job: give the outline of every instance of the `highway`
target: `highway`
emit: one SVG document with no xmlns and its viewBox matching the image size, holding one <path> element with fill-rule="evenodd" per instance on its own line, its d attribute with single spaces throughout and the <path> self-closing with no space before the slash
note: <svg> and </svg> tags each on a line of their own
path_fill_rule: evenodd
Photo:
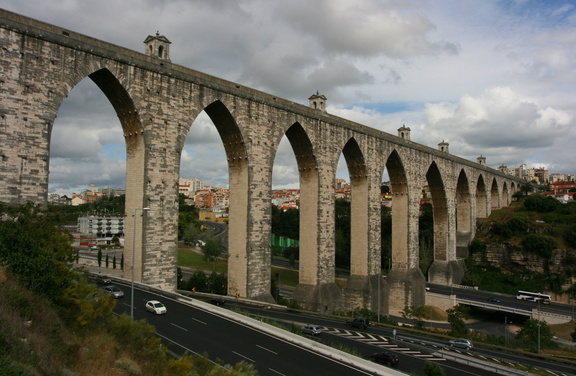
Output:
<svg viewBox="0 0 576 376">
<path fill-rule="evenodd" d="M 494 366 L 501 364 L 516 364 L 521 369 L 526 366 L 537 367 L 548 372 L 553 371 L 557 375 L 576 375 L 575 367 L 559 363 L 554 363 L 505 352 L 497 348 L 492 349 L 475 346 L 472 351 L 466 352 L 447 346 L 447 340 L 432 339 L 421 335 L 406 332 L 401 328 L 397 328 L 396 340 L 393 337 L 392 328 L 371 327 L 366 330 L 356 330 L 345 327 L 343 319 L 331 319 L 311 314 L 301 314 L 256 308 L 243 307 L 242 310 L 250 312 L 254 315 L 274 319 L 285 323 L 310 324 L 319 325 L 325 329 L 321 341 L 325 343 L 340 343 L 360 351 L 365 356 L 382 349 L 395 352 L 400 356 L 398 370 L 412 374 L 421 374 L 425 361 L 436 361 L 443 367 L 447 375 L 494 375 L 495 370 L 476 368 L 485 361 Z M 456 357 L 458 361 L 452 361 Z"/>
<path fill-rule="evenodd" d="M 149 323 L 155 326 L 157 333 L 168 347 L 177 354 L 189 353 L 206 354 L 213 360 L 219 358 L 229 365 L 242 361 L 254 364 L 260 375 L 267 376 L 292 375 L 296 376 L 309 375 L 349 375 L 354 376 L 379 375 L 401 375 L 395 372 L 374 364 L 370 367 L 382 370 L 378 372 L 372 372 L 361 369 L 337 358 L 317 353 L 261 330 L 257 330 L 236 320 L 213 314 L 197 306 L 192 306 L 164 296 L 159 296 L 152 292 L 135 289 L 135 319 L 147 319 Z M 117 283 L 124 290 L 125 297 L 118 299 L 114 313 L 119 314 L 130 314 L 130 286 Z M 166 315 L 157 316 L 144 310 L 145 302 L 153 299 L 159 300 L 165 304 L 168 310 Z"/>
<path fill-rule="evenodd" d="M 154 326 L 166 345 L 177 354 L 190 353 L 208 354 L 211 359 L 219 358 L 229 364 L 245 361 L 254 364 L 261 375 L 371 375 L 392 373 L 377 373 L 355 367 L 328 354 L 316 354 L 303 346 L 291 343 L 287 339 L 270 334 L 265 330 L 258 329 L 217 312 L 226 313 L 231 308 L 236 308 L 261 320 L 265 317 L 276 321 L 298 325 L 309 323 L 322 326 L 325 330 L 319 337 L 311 338 L 314 342 L 334 346 L 344 346 L 359 352 L 365 358 L 374 353 L 386 350 L 399 354 L 400 364 L 392 370 L 382 366 L 372 364 L 383 372 L 402 372 L 397 374 L 422 374 L 427 361 L 438 362 L 449 376 L 464 375 L 496 375 L 496 369 L 478 369 L 482 357 L 503 360 L 501 352 L 475 348 L 473 352 L 476 357 L 469 356 L 446 346 L 446 341 L 434 341 L 403 332 L 400 327 L 395 340 L 390 329 L 371 327 L 365 331 L 347 329 L 342 319 L 332 319 L 268 309 L 264 306 L 242 305 L 233 299 L 222 308 L 196 302 L 194 307 L 180 302 L 175 299 L 136 289 L 135 300 L 135 319 L 145 318 Z M 145 311 L 144 303 L 152 299 L 161 300 L 168 308 L 168 315 L 157 316 Z M 119 284 L 125 292 L 125 297 L 117 300 L 116 314 L 130 314 L 130 286 Z M 572 375 L 570 367 L 555 368 L 558 375 Z M 454 357 L 466 357 L 465 362 Z"/>
</svg>

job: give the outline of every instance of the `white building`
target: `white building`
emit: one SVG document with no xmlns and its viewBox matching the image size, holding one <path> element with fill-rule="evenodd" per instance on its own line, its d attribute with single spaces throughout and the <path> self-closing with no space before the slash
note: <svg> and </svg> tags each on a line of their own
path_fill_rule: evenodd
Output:
<svg viewBox="0 0 576 376">
<path fill-rule="evenodd" d="M 124 237 L 124 216 L 101 216 L 91 215 L 91 216 L 78 217 L 78 233 L 82 235 L 90 235 L 96 238 L 98 244 L 109 244 L 113 236 Z"/>
<path fill-rule="evenodd" d="M 204 182 L 198 179 L 184 178 L 179 178 L 179 193 L 183 194 L 189 197 L 193 197 L 196 192 L 204 188 Z"/>
</svg>

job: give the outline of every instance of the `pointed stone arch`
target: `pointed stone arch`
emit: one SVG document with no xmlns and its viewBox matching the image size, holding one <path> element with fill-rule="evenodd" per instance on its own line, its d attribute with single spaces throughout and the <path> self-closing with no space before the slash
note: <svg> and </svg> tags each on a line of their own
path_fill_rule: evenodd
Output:
<svg viewBox="0 0 576 376">
<path fill-rule="evenodd" d="M 434 261 L 448 261 L 450 258 L 449 250 L 448 227 L 448 199 L 443 178 L 437 165 L 436 162 L 432 162 L 427 171 L 426 176 L 432 197 L 434 220 Z"/>
<path fill-rule="evenodd" d="M 125 223 L 124 270 L 125 277 L 131 276 L 132 264 L 134 268 L 134 279 L 139 282 L 144 280 L 144 265 L 146 261 L 142 251 L 144 240 L 144 229 L 147 225 L 148 217 L 141 209 L 149 205 L 145 197 L 146 183 L 147 179 L 146 172 L 147 151 L 146 146 L 146 137 L 151 137 L 144 132 L 144 127 L 133 99 L 119 79 L 108 68 L 100 68 L 87 76 L 95 83 L 109 100 L 117 115 L 123 130 L 126 148 L 126 183 L 125 210 L 126 216 Z M 131 257 L 134 252 L 134 261 Z"/>
<path fill-rule="evenodd" d="M 347 281 L 344 291 L 346 306 L 350 309 L 361 307 L 371 307 L 373 298 L 371 276 L 373 270 L 369 242 L 369 189 L 368 174 L 365 157 L 355 138 L 351 137 L 341 151 L 345 159 L 350 179 L 351 188 L 350 243 L 350 276 Z"/>
<path fill-rule="evenodd" d="M 367 276 L 369 271 L 368 264 L 368 182 L 366 162 L 362 152 L 358 144 L 354 138 L 350 138 L 344 147 L 342 152 L 345 158 L 349 174 L 351 187 L 351 274 L 358 275 Z"/>
<path fill-rule="evenodd" d="M 411 258 L 409 252 L 410 233 L 408 220 L 409 218 L 409 191 L 406 171 L 399 154 L 396 150 L 392 150 L 385 165 L 389 175 L 392 194 L 392 256 L 392 268 L 404 269 L 413 267 L 418 265 Z"/>
<path fill-rule="evenodd" d="M 320 210 L 320 180 L 318 163 L 312 143 L 306 132 L 300 123 L 296 122 L 289 127 L 285 134 L 295 154 L 300 177 L 300 271 L 299 282 L 293 294 L 292 298 L 304 306 L 313 310 L 332 311 L 339 308 L 341 299 L 340 292 L 335 283 L 334 256 L 333 250 L 328 254 L 321 245 L 322 234 Z"/>
<path fill-rule="evenodd" d="M 434 223 L 434 260 L 428 271 L 428 278 L 430 282 L 444 284 L 460 283 L 463 277 L 465 270 L 465 266 L 462 259 L 458 260 L 456 256 L 456 206 L 453 199 L 449 197 L 442 173 L 436 162 L 432 162 L 428 169 L 426 176 L 432 196 Z M 460 174 L 458 179 L 464 179 L 460 181 L 462 193 L 469 188 L 465 175 Z"/>
<path fill-rule="evenodd" d="M 480 218 L 484 218 L 488 217 L 488 212 L 489 208 L 488 205 L 488 201 L 487 188 L 482 174 L 480 174 L 477 181 L 476 188 L 476 216 Z"/>
<path fill-rule="evenodd" d="M 270 283 L 270 259 L 268 265 L 256 266 L 253 260 L 254 255 L 249 245 L 248 237 L 250 224 L 249 217 L 249 175 L 247 152 L 246 147 L 242 133 L 231 113 L 223 102 L 217 100 L 207 105 L 204 109 L 216 128 L 222 141 L 227 158 L 229 173 L 229 199 L 230 203 L 229 210 L 228 243 L 229 256 L 228 261 L 228 294 L 233 295 L 238 295 L 251 298 L 258 298 L 269 295 L 269 287 L 266 293 L 266 288 Z"/>
<path fill-rule="evenodd" d="M 500 193 L 498 185 L 496 178 L 492 178 L 492 183 L 490 189 L 490 202 L 491 210 L 498 209 L 501 207 L 501 200 Z"/>
<path fill-rule="evenodd" d="M 303 127 L 298 123 L 294 123 L 286 132 L 285 134 L 293 150 L 297 163 L 299 173 L 300 189 L 300 237 L 299 241 L 300 253 L 300 273 L 299 278 L 300 290 L 304 289 L 304 286 L 315 286 L 319 283 L 318 234 L 318 178 L 317 163 L 311 142 Z"/>
<path fill-rule="evenodd" d="M 389 176 L 392 193 L 392 267 L 386 279 L 385 292 L 387 299 L 388 310 L 390 314 L 401 314 L 404 308 L 413 306 L 418 307 L 425 304 L 425 278 L 418 265 L 419 261 L 418 248 L 418 216 L 419 210 L 418 205 L 420 198 L 421 187 L 414 189 L 414 182 L 409 181 L 405 164 L 398 150 L 394 149 L 387 158 L 386 167 Z"/>
<path fill-rule="evenodd" d="M 458 177 L 456 188 L 456 258 L 466 258 L 468 255 L 468 246 L 472 238 L 474 233 L 473 229 L 474 225 L 473 221 L 475 217 L 472 214 L 472 201 L 469 180 L 464 169 L 462 169 Z"/>
<path fill-rule="evenodd" d="M 503 182 L 502 189 L 502 206 L 508 206 L 510 203 L 510 196 L 507 184 L 506 182 Z"/>
</svg>

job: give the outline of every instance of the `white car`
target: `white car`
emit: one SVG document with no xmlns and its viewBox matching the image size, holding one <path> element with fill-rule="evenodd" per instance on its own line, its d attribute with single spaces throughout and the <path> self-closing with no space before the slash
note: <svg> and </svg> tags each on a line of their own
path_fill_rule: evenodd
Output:
<svg viewBox="0 0 576 376">
<path fill-rule="evenodd" d="M 158 315 L 167 313 L 167 310 L 165 306 L 160 302 L 156 300 L 151 300 L 146 303 L 146 307 L 147 311 L 154 313 Z"/>
</svg>

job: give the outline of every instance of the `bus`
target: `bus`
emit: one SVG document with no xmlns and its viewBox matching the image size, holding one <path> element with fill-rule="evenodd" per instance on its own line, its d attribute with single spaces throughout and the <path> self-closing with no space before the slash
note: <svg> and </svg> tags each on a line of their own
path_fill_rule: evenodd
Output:
<svg viewBox="0 0 576 376">
<path fill-rule="evenodd" d="M 545 304 L 549 304 L 551 299 L 549 295 L 540 293 L 536 293 L 524 291 L 518 291 L 517 295 L 517 299 L 536 302 L 540 301 Z"/>
</svg>

